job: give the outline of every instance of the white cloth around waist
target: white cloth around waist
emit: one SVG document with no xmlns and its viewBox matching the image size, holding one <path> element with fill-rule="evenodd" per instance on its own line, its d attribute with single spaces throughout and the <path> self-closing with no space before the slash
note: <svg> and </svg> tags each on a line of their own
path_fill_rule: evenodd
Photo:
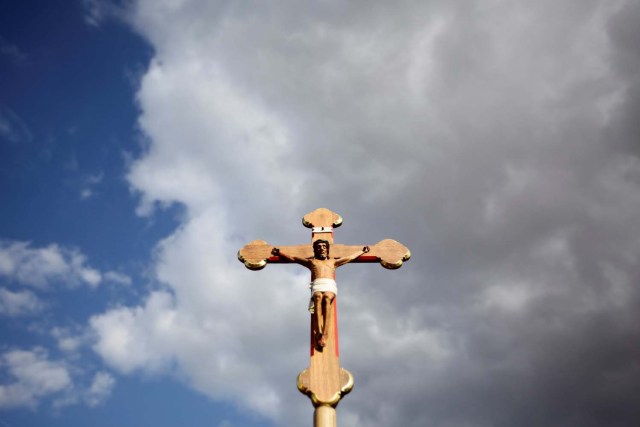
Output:
<svg viewBox="0 0 640 427">
<path fill-rule="evenodd" d="M 335 279 L 325 278 L 318 278 L 313 281 L 309 284 L 312 296 L 316 292 L 331 292 L 337 295 L 337 285 Z"/>
</svg>

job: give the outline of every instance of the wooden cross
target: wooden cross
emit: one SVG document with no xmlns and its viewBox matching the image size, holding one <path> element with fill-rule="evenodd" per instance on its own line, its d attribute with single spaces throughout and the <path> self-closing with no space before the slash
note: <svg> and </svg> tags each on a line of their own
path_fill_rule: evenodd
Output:
<svg viewBox="0 0 640 427">
<path fill-rule="evenodd" d="M 339 365 L 339 357 L 337 314 L 337 297 L 335 285 L 335 268 L 348 262 L 363 263 L 379 263 L 384 267 L 390 269 L 400 268 L 404 262 L 410 258 L 410 252 L 405 246 L 394 240 L 386 239 L 370 246 L 333 244 L 333 230 L 342 224 L 342 217 L 328 209 L 320 208 L 304 216 L 302 220 L 304 226 L 312 229 L 312 243 L 307 245 L 275 247 L 262 240 L 255 240 L 244 246 L 238 253 L 238 258 L 250 270 L 260 270 L 268 264 L 296 262 L 310 269 L 312 274 L 312 295 L 310 307 L 314 311 L 311 317 L 310 365 L 298 375 L 297 384 L 299 390 L 310 398 L 315 408 L 314 426 L 335 426 L 335 408 L 342 397 L 353 388 L 353 376 Z"/>
</svg>

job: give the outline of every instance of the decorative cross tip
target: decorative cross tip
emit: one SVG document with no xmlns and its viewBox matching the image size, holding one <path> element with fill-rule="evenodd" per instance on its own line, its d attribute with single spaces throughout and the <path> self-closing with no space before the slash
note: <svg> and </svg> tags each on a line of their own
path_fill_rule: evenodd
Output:
<svg viewBox="0 0 640 427">
<path fill-rule="evenodd" d="M 251 270 L 261 270 L 266 266 L 272 247 L 266 241 L 260 240 L 254 240 L 239 250 L 237 256 L 239 261 L 244 263 L 246 267 Z"/>
<path fill-rule="evenodd" d="M 310 228 L 319 227 L 317 228 L 330 227 L 336 228 L 342 225 L 342 217 L 336 213 L 329 210 L 325 208 L 319 208 L 307 214 L 302 218 L 302 222 L 305 227 Z"/>
<path fill-rule="evenodd" d="M 311 400 L 315 408 L 322 405 L 327 405 L 335 407 L 344 395 L 348 394 L 353 389 L 354 383 L 354 379 L 351 373 L 347 370 L 343 368 L 339 368 L 339 389 L 332 394 L 322 390 L 315 390 L 311 385 L 311 376 L 308 368 L 304 370 L 297 376 L 297 387 L 300 392 L 308 396 Z"/>
<path fill-rule="evenodd" d="M 405 261 L 409 260 L 411 256 L 411 252 L 407 247 L 392 239 L 385 239 L 373 246 L 371 251 L 371 255 L 375 256 L 382 266 L 388 269 L 397 269 L 401 267 Z"/>
</svg>

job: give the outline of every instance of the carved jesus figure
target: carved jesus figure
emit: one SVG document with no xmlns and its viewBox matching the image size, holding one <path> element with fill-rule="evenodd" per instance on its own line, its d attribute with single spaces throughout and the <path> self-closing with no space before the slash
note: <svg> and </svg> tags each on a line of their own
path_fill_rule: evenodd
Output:
<svg viewBox="0 0 640 427">
<path fill-rule="evenodd" d="M 316 240 L 313 244 L 314 257 L 302 258 L 285 254 L 276 247 L 272 249 L 272 254 L 307 267 L 311 272 L 311 296 L 309 310 L 312 314 L 312 320 L 315 333 L 315 343 L 317 348 L 321 349 L 326 345 L 327 333 L 327 325 L 331 324 L 333 313 L 332 304 L 337 293 L 337 286 L 335 280 L 335 272 L 336 268 L 352 261 L 370 250 L 369 246 L 364 246 L 362 250 L 345 257 L 336 259 L 329 257 L 330 245 L 327 240 Z"/>
</svg>

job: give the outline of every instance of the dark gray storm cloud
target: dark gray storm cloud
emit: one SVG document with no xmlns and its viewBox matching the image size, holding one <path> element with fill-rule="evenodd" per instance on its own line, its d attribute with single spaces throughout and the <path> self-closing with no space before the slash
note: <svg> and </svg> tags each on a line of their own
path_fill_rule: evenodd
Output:
<svg viewBox="0 0 640 427">
<path fill-rule="evenodd" d="M 140 89 L 141 127 L 150 136 L 150 152 L 134 163 L 129 179 L 143 197 L 141 212 L 149 213 L 156 202 L 182 202 L 188 209 L 183 227 L 160 245 L 157 272 L 177 296 L 144 302 L 134 314 L 107 313 L 95 323 L 103 334 L 127 320 L 145 330 L 167 310 L 185 321 L 195 339 L 168 349 L 148 339 L 156 353 L 131 361 L 126 354 L 111 353 L 106 338 L 100 352 L 107 361 L 127 373 L 153 357 L 173 358 L 192 386 L 216 399 L 227 399 L 273 418 L 282 425 L 298 425 L 303 401 L 288 381 L 292 364 L 304 365 L 304 332 L 294 324 L 300 316 L 284 290 L 266 291 L 262 282 L 304 283 L 304 276 L 287 269 L 245 276 L 233 257 L 239 246 L 255 238 L 288 244 L 309 238 L 299 228 L 299 216 L 322 205 L 338 212 L 346 219 L 335 240 L 350 243 L 372 243 L 390 236 L 410 246 L 414 258 L 398 272 L 350 265 L 339 274 L 342 364 L 354 373 L 357 387 L 338 408 L 342 425 L 473 426 L 635 426 L 640 422 L 637 402 L 640 391 L 640 214 L 640 1 L 565 1 L 525 2 L 316 2 L 238 3 L 138 1 L 131 10 L 131 21 L 157 50 Z M 229 386 L 249 379 L 229 376 L 213 360 L 228 360 L 231 353 L 239 372 L 251 372 L 268 393 L 247 396 Z M 265 311 L 247 311 L 242 305 L 247 298 L 267 298 Z M 253 355 L 258 347 L 275 365 L 266 371 Z M 217 341 L 216 350 L 198 345 L 200 335 Z M 219 254 L 216 262 L 204 250 Z"/>
</svg>

